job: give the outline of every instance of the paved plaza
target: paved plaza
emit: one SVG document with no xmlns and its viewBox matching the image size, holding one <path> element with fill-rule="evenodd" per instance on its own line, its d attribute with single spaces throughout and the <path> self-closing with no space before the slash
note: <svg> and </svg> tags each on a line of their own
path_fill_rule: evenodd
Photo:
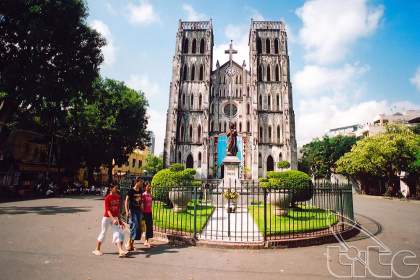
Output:
<svg viewBox="0 0 420 280">
<path fill-rule="evenodd" d="M 0 204 L 0 279 L 141 279 L 300 279 L 333 279 L 327 268 L 327 245 L 285 249 L 250 250 L 240 249 L 220 249 L 197 247 L 175 247 L 162 243 L 148 250 L 137 244 L 138 250 L 128 258 L 118 258 L 108 236 L 103 247 L 104 255 L 100 257 L 91 255 L 99 229 L 103 200 L 98 197 L 78 197 L 76 198 L 55 198 L 23 201 Z M 394 252 L 407 248 L 420 257 L 420 203 L 416 201 L 404 201 L 355 195 L 354 200 L 355 211 L 362 224 Z M 362 250 L 372 242 L 361 234 L 348 243 Z M 331 257 L 329 261 L 332 265 L 337 260 Z M 412 279 L 420 279 L 419 273 Z M 420 262 L 417 256 L 416 263 Z"/>
</svg>

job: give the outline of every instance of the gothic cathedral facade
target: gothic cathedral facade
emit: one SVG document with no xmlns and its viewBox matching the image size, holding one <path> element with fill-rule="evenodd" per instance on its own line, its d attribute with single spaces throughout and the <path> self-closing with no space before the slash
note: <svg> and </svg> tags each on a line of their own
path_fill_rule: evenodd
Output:
<svg viewBox="0 0 420 280">
<path fill-rule="evenodd" d="M 213 70 L 213 29 L 211 21 L 189 22 L 180 21 L 176 39 L 176 47 L 173 62 L 164 145 L 164 165 L 168 166 L 172 163 L 181 163 L 188 167 L 195 168 L 200 178 L 223 178 L 223 159 L 226 154 L 226 133 L 231 122 L 237 125 L 239 151 L 237 155 L 241 162 L 241 179 L 255 179 L 266 176 L 266 171 L 277 170 L 276 163 L 282 160 L 287 160 L 293 169 L 297 169 L 297 151 L 295 133 L 295 118 L 293 108 L 286 29 L 282 21 L 251 21 L 249 36 L 249 58 L 250 68 L 246 67 L 245 61 L 239 64 L 233 60 L 234 51 L 231 42 L 230 49 L 225 52 L 229 54 L 229 60 L 221 65 L 218 60 Z"/>
</svg>

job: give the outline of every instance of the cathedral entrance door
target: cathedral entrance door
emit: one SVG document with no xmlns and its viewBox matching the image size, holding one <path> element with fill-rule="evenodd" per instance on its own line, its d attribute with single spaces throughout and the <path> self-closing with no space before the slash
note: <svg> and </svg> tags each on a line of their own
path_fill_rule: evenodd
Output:
<svg viewBox="0 0 420 280">
<path fill-rule="evenodd" d="M 267 172 L 270 171 L 274 171 L 274 162 L 272 156 L 270 156 L 272 155 L 268 156 L 267 161 Z"/>
<path fill-rule="evenodd" d="M 186 161 L 186 168 L 193 168 L 193 158 L 191 154 L 189 154 Z"/>
</svg>

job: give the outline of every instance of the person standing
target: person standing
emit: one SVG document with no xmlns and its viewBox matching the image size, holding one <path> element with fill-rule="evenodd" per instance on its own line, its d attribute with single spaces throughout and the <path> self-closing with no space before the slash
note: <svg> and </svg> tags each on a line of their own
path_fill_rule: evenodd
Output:
<svg viewBox="0 0 420 280">
<path fill-rule="evenodd" d="M 111 184 L 107 192 L 104 203 L 104 215 L 102 219 L 101 226 L 101 231 L 97 239 L 97 244 L 95 250 L 92 251 L 93 254 L 97 256 L 104 255 L 101 251 L 101 246 L 104 240 L 107 230 L 111 227 L 113 234 L 113 242 L 118 248 L 119 257 L 123 257 L 127 255 L 127 251 L 123 250 L 123 238 L 124 238 L 122 230 L 124 226 L 119 216 L 120 212 L 120 197 L 118 193 L 118 186 L 115 184 Z"/>
<path fill-rule="evenodd" d="M 142 182 L 140 178 L 137 178 L 133 188 L 128 191 L 125 202 L 125 207 L 126 217 L 128 217 L 130 228 L 130 237 L 129 242 L 127 246 L 127 251 L 135 251 L 134 244 L 134 240 L 140 240 L 141 236 L 140 228 L 140 224 L 142 219 L 141 201 L 142 187 Z"/>
<path fill-rule="evenodd" d="M 150 184 L 146 184 L 145 191 L 142 195 L 143 210 L 143 214 L 146 226 L 146 234 L 145 239 L 146 237 L 145 244 L 144 242 L 145 247 L 150 248 L 150 239 L 153 238 L 153 228 L 152 207 L 152 201 L 151 188 Z"/>
</svg>

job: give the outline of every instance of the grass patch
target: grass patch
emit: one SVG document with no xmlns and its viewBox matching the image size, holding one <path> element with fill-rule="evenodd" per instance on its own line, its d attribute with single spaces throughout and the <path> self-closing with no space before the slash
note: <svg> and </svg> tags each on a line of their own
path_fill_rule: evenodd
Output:
<svg viewBox="0 0 420 280">
<path fill-rule="evenodd" d="M 318 230 L 327 228 L 338 221 L 337 216 L 330 211 L 317 208 L 313 208 L 309 207 L 289 209 L 288 216 L 278 216 L 274 214 L 274 209 L 267 203 L 267 235 L 271 235 L 306 232 Z M 248 206 L 248 210 L 258 227 L 260 232 L 264 232 L 264 209 L 263 205 L 256 205 L 252 206 Z"/>
<path fill-rule="evenodd" d="M 197 233 L 201 232 L 203 228 L 212 214 L 215 206 L 206 205 L 202 205 L 198 202 L 190 201 L 185 212 L 175 213 L 172 208 L 170 208 L 165 204 L 159 201 L 153 201 L 153 222 L 156 227 L 165 229 L 169 229 L 186 232 L 193 233 L 194 231 L 194 203 L 196 203 L 196 225 Z"/>
</svg>

